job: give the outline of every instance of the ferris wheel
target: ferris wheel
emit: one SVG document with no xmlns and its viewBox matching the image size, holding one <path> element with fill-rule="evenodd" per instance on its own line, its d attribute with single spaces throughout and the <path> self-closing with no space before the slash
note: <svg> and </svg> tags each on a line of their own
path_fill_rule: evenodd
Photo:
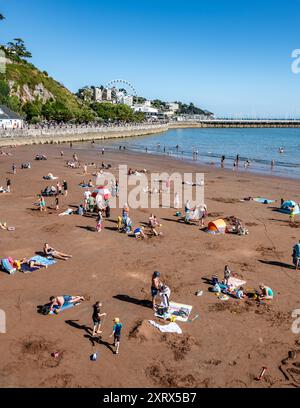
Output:
<svg viewBox="0 0 300 408">
<path fill-rule="evenodd" d="M 115 88 L 119 89 L 124 88 L 128 94 L 129 95 L 133 96 L 137 96 L 137 93 L 135 88 L 132 84 L 132 83 L 126 80 L 122 79 L 115 79 L 110 81 L 106 84 L 106 88 Z"/>
</svg>

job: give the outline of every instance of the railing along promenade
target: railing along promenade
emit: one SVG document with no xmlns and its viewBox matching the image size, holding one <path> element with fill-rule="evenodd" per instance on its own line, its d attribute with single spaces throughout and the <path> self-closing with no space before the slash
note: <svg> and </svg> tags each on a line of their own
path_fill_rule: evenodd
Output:
<svg viewBox="0 0 300 408">
<path fill-rule="evenodd" d="M 82 126 L 69 125 L 52 127 L 40 127 L 36 128 L 30 127 L 26 127 L 22 129 L 0 129 L 0 146 L 16 144 L 29 144 L 52 143 L 59 143 L 75 141 L 82 141 L 102 139 L 117 138 L 130 137 L 164 132 L 168 130 L 168 124 L 135 124 L 133 125 L 89 126 L 90 125 Z"/>
</svg>

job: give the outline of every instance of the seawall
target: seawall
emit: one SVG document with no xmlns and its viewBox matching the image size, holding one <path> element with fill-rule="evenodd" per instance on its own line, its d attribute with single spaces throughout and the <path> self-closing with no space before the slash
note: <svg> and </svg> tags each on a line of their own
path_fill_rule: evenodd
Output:
<svg viewBox="0 0 300 408">
<path fill-rule="evenodd" d="M 45 129 L 30 129 L 0 130 L 0 147 L 12 145 L 22 145 L 55 143 L 76 142 L 83 141 L 132 137 L 165 132 L 168 130 L 168 125 L 131 125 L 133 126 L 93 128 L 92 127 L 80 128 Z"/>
</svg>

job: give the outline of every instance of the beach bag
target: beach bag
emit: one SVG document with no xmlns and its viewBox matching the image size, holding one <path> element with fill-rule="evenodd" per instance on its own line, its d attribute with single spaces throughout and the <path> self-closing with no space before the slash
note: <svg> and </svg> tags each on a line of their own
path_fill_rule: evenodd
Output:
<svg viewBox="0 0 300 408">
<path fill-rule="evenodd" d="M 46 315 L 48 315 L 50 312 L 50 305 L 48 304 L 46 305 L 44 305 L 41 309 L 41 314 Z"/>
</svg>

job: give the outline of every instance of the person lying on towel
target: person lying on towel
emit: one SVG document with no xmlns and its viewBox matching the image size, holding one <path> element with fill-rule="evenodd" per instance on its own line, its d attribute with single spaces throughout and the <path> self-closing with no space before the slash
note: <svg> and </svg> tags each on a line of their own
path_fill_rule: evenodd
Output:
<svg viewBox="0 0 300 408">
<path fill-rule="evenodd" d="M 24 258 L 20 260 L 21 269 L 22 269 L 22 265 L 25 264 L 31 269 L 34 268 L 39 268 L 43 267 L 48 268 L 48 265 L 45 265 L 41 263 L 31 259 L 31 260 L 26 259 L 28 258 Z"/>
<path fill-rule="evenodd" d="M 53 311 L 54 313 L 58 313 L 59 309 L 61 309 L 63 305 L 68 304 L 74 304 L 85 300 L 85 298 L 81 296 L 73 296 L 67 295 L 64 295 L 60 296 L 56 296 L 58 297 L 51 296 L 49 300 L 50 300 L 50 311 Z"/>
</svg>

